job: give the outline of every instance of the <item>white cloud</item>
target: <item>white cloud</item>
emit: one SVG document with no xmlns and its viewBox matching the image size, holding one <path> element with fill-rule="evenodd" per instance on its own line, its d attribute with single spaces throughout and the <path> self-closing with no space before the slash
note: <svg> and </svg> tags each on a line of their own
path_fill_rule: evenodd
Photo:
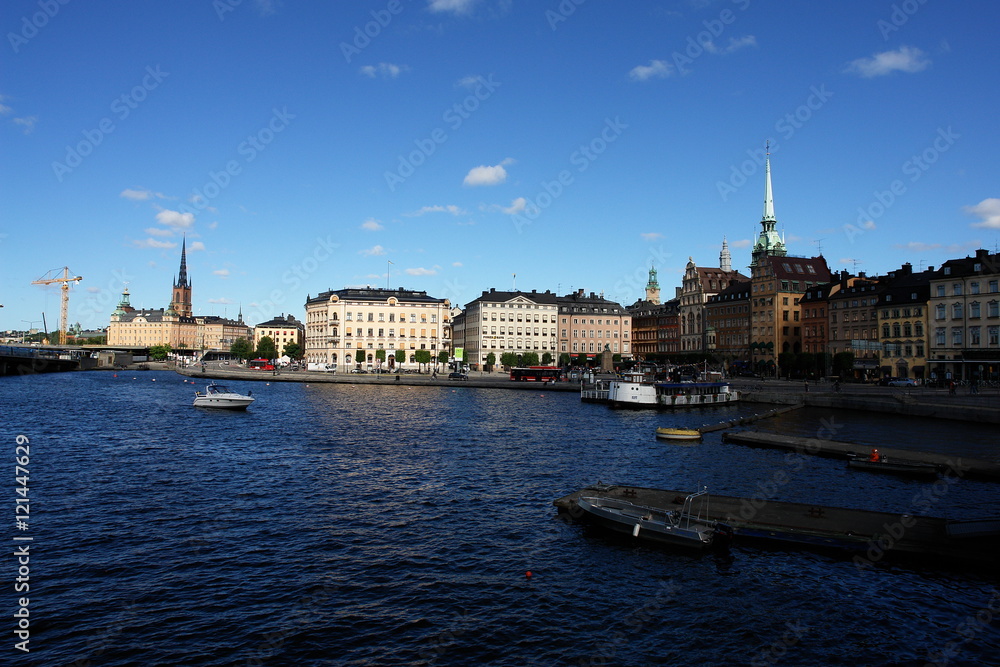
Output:
<svg viewBox="0 0 1000 667">
<path fill-rule="evenodd" d="M 380 245 L 376 245 L 372 247 L 373 248 L 360 250 L 359 253 L 365 256 L 378 256 L 385 255 L 385 249 Z"/>
<path fill-rule="evenodd" d="M 90 286 L 92 287 L 87 287 L 86 290 L 89 293 L 100 293 L 103 289 L 99 287 Z"/>
<path fill-rule="evenodd" d="M 428 10 L 435 13 L 446 12 L 450 12 L 456 14 L 468 14 L 471 10 L 473 6 L 479 0 L 428 0 Z"/>
<path fill-rule="evenodd" d="M 202 251 L 206 250 L 204 243 L 199 241 L 196 241 L 187 246 L 187 250 L 191 252 Z"/>
<path fill-rule="evenodd" d="M 378 63 L 378 66 L 367 65 L 360 68 L 361 73 L 372 78 L 380 75 L 384 78 L 397 78 L 403 72 L 408 70 L 408 66 L 401 66 L 390 63 Z"/>
<path fill-rule="evenodd" d="M 12 118 L 13 123 L 22 127 L 25 135 L 29 134 L 33 131 L 38 120 L 37 116 L 30 116 L 26 117 Z"/>
<path fill-rule="evenodd" d="M 719 48 L 710 40 L 704 43 L 704 47 L 707 52 L 718 55 L 727 55 L 745 47 L 752 46 L 756 46 L 756 39 L 752 34 L 738 38 L 730 38 L 729 42 L 725 47 Z"/>
<path fill-rule="evenodd" d="M 503 213 L 510 215 L 515 215 L 525 210 L 528 201 L 523 197 L 518 197 L 512 201 L 510 206 L 502 209 Z"/>
<path fill-rule="evenodd" d="M 170 229 L 161 228 L 157 228 L 148 228 L 143 231 L 148 234 L 152 236 L 169 237 L 174 235 L 174 230 Z"/>
<path fill-rule="evenodd" d="M 454 267 L 459 268 L 464 266 L 462 262 L 461 262 L 455 261 L 457 262 L 453 262 L 452 265 Z"/>
<path fill-rule="evenodd" d="M 409 268 L 405 269 L 405 273 L 409 275 L 416 276 L 428 276 L 437 274 L 437 269 L 435 268 L 429 269 L 421 267 L 415 268 Z"/>
<path fill-rule="evenodd" d="M 260 16 L 269 16 L 275 13 L 276 9 L 276 0 L 253 0 L 257 11 Z"/>
<path fill-rule="evenodd" d="M 743 248 L 751 246 L 751 241 L 747 239 L 743 239 L 741 240 L 737 240 L 729 243 L 731 248 Z"/>
<path fill-rule="evenodd" d="M 228 298 L 222 297 L 224 298 L 211 298 L 206 301 L 211 304 L 230 305 L 236 303 Z M 249 304 L 253 307 L 257 307 L 257 304 Z"/>
<path fill-rule="evenodd" d="M 940 251 L 952 255 L 958 255 L 962 253 L 966 253 L 971 250 L 981 248 L 983 244 L 978 240 L 974 240 L 969 242 L 945 245 L 940 243 L 909 242 L 905 244 L 893 244 L 894 248 L 911 252 L 931 252 Z M 846 260 L 847 263 L 852 260 Z"/>
<path fill-rule="evenodd" d="M 866 230 L 872 230 L 876 229 L 876 224 L 873 220 L 869 220 L 861 223 L 861 227 Z M 802 240 L 797 238 L 793 239 L 790 236 L 790 240 Z"/>
<path fill-rule="evenodd" d="M 222 277 L 227 277 L 230 275 L 230 271 L 227 269 L 219 269 L 213 271 L 213 275 L 219 276 Z"/>
<path fill-rule="evenodd" d="M 157 221 L 161 224 L 175 228 L 182 228 L 186 229 L 191 227 L 194 222 L 194 215 L 188 212 L 184 213 L 167 209 L 161 209 L 156 216 Z"/>
<path fill-rule="evenodd" d="M 848 64 L 844 71 L 848 73 L 854 73 L 864 78 L 871 78 L 886 75 L 896 71 L 914 73 L 924 70 L 929 66 L 930 62 L 925 53 L 919 49 L 903 45 L 897 50 L 878 53 L 869 58 L 859 58 Z"/>
<path fill-rule="evenodd" d="M 168 249 L 176 248 L 178 244 L 176 242 L 164 241 L 160 241 L 150 238 L 143 240 L 135 240 L 132 242 L 135 247 L 140 248 L 145 248 Z"/>
<path fill-rule="evenodd" d="M 362 223 L 361 226 L 362 229 L 370 231 L 379 231 L 383 229 L 383 226 L 380 221 L 374 218 L 369 218 Z"/>
<path fill-rule="evenodd" d="M 407 214 L 407 217 L 418 217 L 428 213 L 445 212 L 455 215 L 459 215 L 466 214 L 464 210 L 457 206 L 453 205 L 441 206 L 443 205 L 436 205 L 432 206 L 425 206 L 415 212 Z"/>
<path fill-rule="evenodd" d="M 464 179 L 463 184 L 469 186 L 484 186 L 497 185 L 505 182 L 507 175 L 504 165 L 512 164 L 515 161 L 509 157 L 496 166 L 489 166 L 481 165 L 470 170 Z"/>
<path fill-rule="evenodd" d="M 12 108 L 0 102 L 0 115 L 7 115 L 13 112 Z M 0 95 L 0 100 L 4 99 Z"/>
<path fill-rule="evenodd" d="M 456 83 L 456 87 L 461 87 L 469 89 L 473 89 L 480 85 L 485 79 L 479 75 L 469 75 L 461 79 Z"/>
<path fill-rule="evenodd" d="M 216 229 L 218 226 L 218 221 L 214 221 L 210 223 L 209 222 L 208 227 L 211 231 L 212 230 Z"/>
<path fill-rule="evenodd" d="M 634 67 L 629 73 L 630 78 L 634 81 L 645 81 L 651 78 L 665 78 L 673 73 L 673 66 L 665 61 L 661 60 L 651 60 L 649 65 L 642 65 Z"/>
<path fill-rule="evenodd" d="M 972 206 L 966 206 L 962 209 L 967 213 L 981 218 L 980 222 L 972 223 L 971 226 L 977 228 L 1000 229 L 1000 198 L 988 198 L 983 200 L 979 204 Z"/>
<path fill-rule="evenodd" d="M 142 201 L 154 198 L 163 199 L 170 199 L 165 194 L 145 189 L 135 189 L 127 188 L 120 193 L 120 197 L 135 201 Z"/>
<path fill-rule="evenodd" d="M 640 233 L 640 237 L 647 241 L 652 241 L 664 238 L 662 234 L 654 232 L 649 233 Z"/>
</svg>

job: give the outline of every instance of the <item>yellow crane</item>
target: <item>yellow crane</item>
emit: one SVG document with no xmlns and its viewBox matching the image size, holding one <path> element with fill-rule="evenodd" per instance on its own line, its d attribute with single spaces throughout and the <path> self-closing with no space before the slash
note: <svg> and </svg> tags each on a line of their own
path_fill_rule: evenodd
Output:
<svg viewBox="0 0 1000 667">
<path fill-rule="evenodd" d="M 83 277 L 77 276 L 71 276 L 68 267 L 62 267 L 63 273 L 62 277 L 47 278 L 43 277 L 30 283 L 32 284 L 45 285 L 61 283 L 61 305 L 60 316 L 59 345 L 66 345 L 66 337 L 68 313 L 69 289 L 69 283 L 81 281 Z M 57 270 L 55 268 L 44 275 L 48 275 Z"/>
</svg>

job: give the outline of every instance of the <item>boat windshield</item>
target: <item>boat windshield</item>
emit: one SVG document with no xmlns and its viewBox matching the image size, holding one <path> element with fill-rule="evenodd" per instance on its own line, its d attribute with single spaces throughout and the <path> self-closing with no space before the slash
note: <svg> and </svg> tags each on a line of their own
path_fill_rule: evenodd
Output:
<svg viewBox="0 0 1000 667">
<path fill-rule="evenodd" d="M 222 385 L 212 385 L 208 387 L 208 393 L 213 394 L 217 393 L 219 394 L 226 393 L 230 393 L 227 387 Z"/>
</svg>

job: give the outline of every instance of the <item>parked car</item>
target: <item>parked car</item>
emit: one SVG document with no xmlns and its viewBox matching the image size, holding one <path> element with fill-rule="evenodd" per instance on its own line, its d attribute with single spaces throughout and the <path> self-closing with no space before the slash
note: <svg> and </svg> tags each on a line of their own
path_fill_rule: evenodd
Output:
<svg viewBox="0 0 1000 667">
<path fill-rule="evenodd" d="M 449 373 L 448 380 L 468 380 L 468 375 L 464 373 L 460 372 L 454 372 Z"/>
<path fill-rule="evenodd" d="M 350 373 L 363 374 L 367 374 L 368 372 L 367 370 L 355 368 L 356 369 L 351 369 Z"/>
<path fill-rule="evenodd" d="M 900 378 L 890 378 L 886 386 L 893 387 L 916 387 L 916 381 L 910 378 Z"/>
</svg>

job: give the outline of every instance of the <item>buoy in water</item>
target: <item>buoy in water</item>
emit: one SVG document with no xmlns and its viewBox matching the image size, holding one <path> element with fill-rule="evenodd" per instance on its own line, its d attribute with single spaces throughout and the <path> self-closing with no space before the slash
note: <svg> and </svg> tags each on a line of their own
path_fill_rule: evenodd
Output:
<svg viewBox="0 0 1000 667">
<path fill-rule="evenodd" d="M 526 578 L 530 578 L 534 575 L 533 574 L 530 570 L 525 573 Z"/>
</svg>

